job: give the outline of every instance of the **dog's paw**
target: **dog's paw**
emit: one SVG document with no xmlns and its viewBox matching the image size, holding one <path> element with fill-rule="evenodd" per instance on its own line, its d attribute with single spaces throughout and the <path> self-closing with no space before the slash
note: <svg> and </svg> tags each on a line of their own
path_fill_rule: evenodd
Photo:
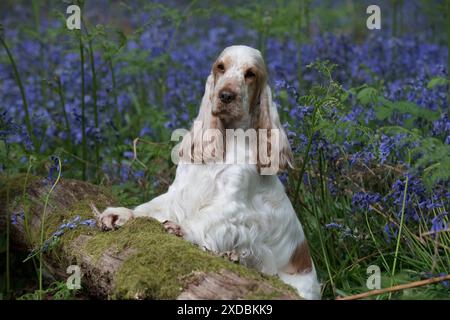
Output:
<svg viewBox="0 0 450 320">
<path fill-rule="evenodd" d="M 106 231 L 116 229 L 121 226 L 125 224 L 126 222 L 134 217 L 133 211 L 130 209 L 122 207 L 109 207 L 101 213 L 98 218 L 99 224 L 102 230 Z"/>
<path fill-rule="evenodd" d="M 238 263 L 240 261 L 240 257 L 239 253 L 233 250 L 229 251 L 222 252 L 221 251 L 220 256 L 232 262 Z"/>
<path fill-rule="evenodd" d="M 180 226 L 176 223 L 172 221 L 167 220 L 163 222 L 163 225 L 167 233 L 173 234 L 179 237 L 183 237 L 184 235 L 184 234 Z"/>
</svg>

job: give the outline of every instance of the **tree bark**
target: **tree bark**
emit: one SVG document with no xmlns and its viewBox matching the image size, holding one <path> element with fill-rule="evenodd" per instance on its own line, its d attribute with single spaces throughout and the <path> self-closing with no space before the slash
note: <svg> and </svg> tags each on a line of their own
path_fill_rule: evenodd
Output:
<svg viewBox="0 0 450 320">
<path fill-rule="evenodd" d="M 39 177 L 19 175 L 8 179 L 0 175 L 0 202 L 6 204 L 0 206 L 0 230 L 4 230 L 6 218 L 11 216 L 11 236 L 15 250 L 35 250 L 40 248 L 40 229 L 47 196 L 49 200 L 45 212 L 44 238 L 57 240 L 44 253 L 45 270 L 55 278 L 65 282 L 69 275 L 66 271 L 69 265 L 79 265 L 82 274 L 81 283 L 83 292 L 89 296 L 102 299 L 299 299 L 294 290 L 275 277 L 265 275 L 218 256 L 202 251 L 192 244 L 174 235 L 166 233 L 161 224 L 154 219 L 146 218 L 133 219 L 118 230 L 106 232 L 101 231 L 97 226 L 78 225 L 72 229 L 66 228 L 61 236 L 51 237 L 64 224 L 79 216 L 81 221 L 95 218 L 91 208 L 91 203 L 101 210 L 107 206 L 118 205 L 110 191 L 102 187 L 75 180 L 61 179 L 49 196 L 51 183 Z"/>
</svg>

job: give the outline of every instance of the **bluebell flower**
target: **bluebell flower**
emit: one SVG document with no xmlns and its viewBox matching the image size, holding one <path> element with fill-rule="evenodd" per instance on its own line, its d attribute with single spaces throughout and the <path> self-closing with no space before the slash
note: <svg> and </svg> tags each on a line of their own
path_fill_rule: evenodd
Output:
<svg viewBox="0 0 450 320">
<path fill-rule="evenodd" d="M 380 194 L 376 193 L 362 192 L 357 192 L 353 194 L 352 201 L 352 207 L 355 211 L 355 209 L 366 210 L 372 210 L 371 207 L 373 205 L 380 202 L 382 198 Z"/>
<path fill-rule="evenodd" d="M 341 229 L 344 227 L 340 224 L 335 222 L 330 222 L 332 223 L 325 224 L 325 227 L 328 229 Z"/>
<path fill-rule="evenodd" d="M 52 236 L 55 237 L 59 237 L 63 235 L 64 233 L 64 231 L 62 230 L 56 230 L 58 231 L 54 232 Z"/>
<path fill-rule="evenodd" d="M 60 168 L 59 165 L 59 158 L 56 156 L 52 156 L 50 157 L 51 161 L 51 164 L 48 175 L 47 174 L 46 180 L 49 185 L 53 185 L 54 184 L 59 173 Z"/>
<path fill-rule="evenodd" d="M 145 176 L 145 172 L 142 170 L 135 170 L 133 174 L 136 179 L 141 179 Z"/>
<path fill-rule="evenodd" d="M 386 162 L 386 161 L 392 150 L 394 146 L 392 139 L 388 136 L 384 135 L 382 135 L 380 144 L 379 148 L 380 152 L 380 162 L 382 163 Z"/>
<path fill-rule="evenodd" d="M 12 225 L 17 225 L 18 221 L 17 220 L 17 216 L 16 214 L 12 214 L 11 217 L 11 221 Z"/>
<path fill-rule="evenodd" d="M 446 218 L 448 214 L 447 212 L 442 212 L 444 213 L 439 214 L 436 216 L 431 220 L 431 225 L 432 223 L 430 230 L 431 231 L 435 233 L 448 229 L 448 222 L 446 219 Z M 433 237 L 437 236 L 435 235 L 437 234 L 433 234 Z"/>
<path fill-rule="evenodd" d="M 387 223 L 384 228 L 383 231 L 386 237 L 387 244 L 388 243 L 390 243 L 392 239 L 396 239 L 398 234 L 398 229 L 395 224 L 391 223 Z"/>
<path fill-rule="evenodd" d="M 125 151 L 124 153 L 123 151 L 123 156 L 128 159 L 132 159 L 134 157 L 134 153 L 131 151 Z"/>
<path fill-rule="evenodd" d="M 21 223 L 23 222 L 25 218 L 25 214 L 23 210 L 22 210 L 16 213 L 12 213 L 10 217 L 12 226 L 13 225 L 17 225 L 19 223 L 19 219 Z"/>
<path fill-rule="evenodd" d="M 84 225 L 87 226 L 92 227 L 96 226 L 96 220 L 94 219 L 88 219 L 84 220 L 79 223 L 80 225 Z"/>
</svg>

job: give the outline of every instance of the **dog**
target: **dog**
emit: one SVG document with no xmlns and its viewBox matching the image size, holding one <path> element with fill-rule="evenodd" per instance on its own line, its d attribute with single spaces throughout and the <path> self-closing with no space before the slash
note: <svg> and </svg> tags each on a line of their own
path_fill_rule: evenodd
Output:
<svg viewBox="0 0 450 320">
<path fill-rule="evenodd" d="M 271 275 L 278 275 L 281 280 L 297 289 L 300 296 L 306 299 L 321 299 L 320 286 L 302 227 L 282 184 L 276 174 L 261 174 L 276 163 L 275 173 L 287 169 L 292 163 L 292 152 L 285 132 L 280 122 L 276 105 L 272 100 L 271 90 L 268 84 L 268 74 L 261 52 L 250 47 L 238 45 L 226 48 L 215 61 L 207 80 L 198 116 L 192 129 L 183 139 L 178 152 L 180 157 L 174 181 L 167 192 L 133 209 L 118 207 L 109 207 L 98 217 L 104 230 L 118 228 L 134 217 L 152 217 L 163 223 L 165 227 L 204 249 L 218 253 L 235 252 L 239 257 L 240 263 Z M 231 130 L 253 130 L 259 134 L 256 138 L 256 150 L 238 143 L 234 148 L 229 147 L 228 138 L 224 141 L 222 134 Z M 254 161 L 237 164 L 229 160 L 242 153 L 248 154 L 245 159 Z M 211 158 L 223 157 L 224 161 L 210 162 Z M 212 130 L 209 138 L 205 139 L 204 134 Z M 277 157 L 267 156 L 268 152 Z M 210 149 L 206 157 L 205 149 Z"/>
</svg>

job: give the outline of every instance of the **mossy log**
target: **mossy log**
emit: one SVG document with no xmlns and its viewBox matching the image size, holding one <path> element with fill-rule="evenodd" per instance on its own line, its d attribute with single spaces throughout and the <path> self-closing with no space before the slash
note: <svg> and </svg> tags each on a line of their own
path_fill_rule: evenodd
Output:
<svg viewBox="0 0 450 320">
<path fill-rule="evenodd" d="M 174 235 L 166 233 L 162 225 L 155 220 L 147 218 L 134 219 L 116 231 L 102 232 L 100 228 L 81 225 L 64 233 L 55 244 L 44 255 L 46 271 L 59 280 L 64 280 L 69 276 L 66 272 L 68 265 L 78 265 L 82 271 L 81 286 L 88 296 L 104 299 L 299 299 L 294 290 L 275 277 L 265 275 L 204 251 Z M 43 179 L 36 177 L 17 176 L 8 179 L 0 176 L 0 202 L 7 204 L 0 206 L 0 230 L 4 230 L 6 217 L 24 211 L 24 218 L 16 217 L 15 223 L 11 225 L 11 236 L 15 250 L 22 249 L 32 250 L 39 247 L 40 230 L 45 201 L 51 186 Z M 101 210 L 108 206 L 117 205 L 110 191 L 102 187 L 75 180 L 61 179 L 50 195 L 45 215 L 45 239 L 47 239 L 63 224 L 78 216 L 82 219 L 94 218 L 91 203 Z"/>
</svg>

